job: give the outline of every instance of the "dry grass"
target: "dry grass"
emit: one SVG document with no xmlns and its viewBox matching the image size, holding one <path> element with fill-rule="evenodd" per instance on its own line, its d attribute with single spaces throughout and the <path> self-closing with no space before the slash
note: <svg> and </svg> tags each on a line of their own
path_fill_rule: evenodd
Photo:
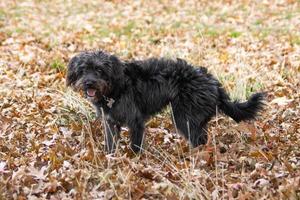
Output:
<svg viewBox="0 0 300 200">
<path fill-rule="evenodd" d="M 0 199 L 205 199 L 300 199 L 300 193 L 300 104 L 300 2 L 296 0 L 278 1 L 193 1 L 100 1 L 92 0 L 82 1 L 64 0 L 42 1 L 35 0 L 19 1 L 0 1 Z M 68 61 L 75 53 L 87 49 L 103 49 L 116 54 L 123 59 L 144 58 L 154 56 L 181 57 L 198 66 L 205 66 L 222 81 L 233 98 L 244 99 L 252 93 L 261 90 L 268 91 L 267 108 L 258 121 L 238 125 L 222 115 L 218 115 L 212 123 L 209 130 L 210 140 L 208 144 L 197 149 L 190 149 L 188 145 L 176 132 L 169 108 L 154 118 L 147 124 L 144 153 L 135 157 L 128 149 L 128 130 L 124 128 L 116 155 L 104 155 L 102 122 L 95 120 L 95 112 L 90 105 L 77 94 L 65 88 L 65 69 Z"/>
</svg>

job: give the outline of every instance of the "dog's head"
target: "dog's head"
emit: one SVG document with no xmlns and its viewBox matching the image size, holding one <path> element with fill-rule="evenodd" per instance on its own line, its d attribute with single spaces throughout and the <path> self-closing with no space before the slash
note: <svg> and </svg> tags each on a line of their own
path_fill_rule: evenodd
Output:
<svg viewBox="0 0 300 200">
<path fill-rule="evenodd" d="M 117 57 L 108 54 L 102 51 L 88 52 L 84 52 L 77 55 L 71 59 L 68 66 L 68 70 L 66 80 L 66 84 L 78 90 L 82 90 L 86 96 L 90 101 L 95 102 L 99 101 L 103 96 L 107 96 L 111 94 L 116 88 L 121 86 L 123 82 L 123 69 L 121 61 Z"/>
</svg>

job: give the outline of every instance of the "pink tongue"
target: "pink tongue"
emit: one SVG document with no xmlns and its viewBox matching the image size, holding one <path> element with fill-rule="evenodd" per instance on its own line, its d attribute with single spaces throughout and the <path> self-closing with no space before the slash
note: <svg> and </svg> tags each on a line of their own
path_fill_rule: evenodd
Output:
<svg viewBox="0 0 300 200">
<path fill-rule="evenodd" d="M 96 90 L 94 89 L 87 89 L 87 92 L 88 96 L 92 97 L 95 96 Z"/>
</svg>

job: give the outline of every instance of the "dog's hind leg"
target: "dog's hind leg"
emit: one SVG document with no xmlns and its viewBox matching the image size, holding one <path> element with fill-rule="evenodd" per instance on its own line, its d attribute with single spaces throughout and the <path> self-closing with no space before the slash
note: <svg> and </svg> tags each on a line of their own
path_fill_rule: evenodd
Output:
<svg viewBox="0 0 300 200">
<path fill-rule="evenodd" d="M 207 138 L 208 140 L 207 134 L 206 123 L 200 122 L 200 124 L 198 121 L 196 125 L 194 121 L 193 123 L 195 124 L 191 124 L 190 129 L 190 136 L 189 140 L 193 147 L 198 147 L 196 146 L 202 145 L 207 143 Z"/>
<path fill-rule="evenodd" d="M 131 143 L 131 149 L 136 153 L 140 152 L 142 150 L 142 146 L 144 137 L 144 121 L 139 118 L 135 118 L 137 119 L 131 121 L 128 125 L 130 129 Z"/>
<path fill-rule="evenodd" d="M 206 144 L 207 140 L 207 135 L 206 126 L 207 120 L 203 119 L 201 115 L 197 116 L 188 116 L 186 113 L 186 109 L 181 108 L 179 107 L 175 107 L 173 111 L 176 126 L 179 131 L 185 138 L 189 140 L 189 141 L 193 147 L 196 147 L 202 144 Z"/>
</svg>

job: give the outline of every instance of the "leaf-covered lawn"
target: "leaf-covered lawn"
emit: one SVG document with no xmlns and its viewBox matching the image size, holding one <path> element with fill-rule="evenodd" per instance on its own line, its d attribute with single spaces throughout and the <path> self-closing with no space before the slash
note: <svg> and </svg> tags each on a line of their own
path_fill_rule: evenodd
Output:
<svg viewBox="0 0 300 200">
<path fill-rule="evenodd" d="M 18 1 L 0 0 L 0 199 L 233 199 L 300 199 L 300 12 L 300 2 L 296 0 L 276 1 L 211 1 L 198 1 L 194 0 L 180 1 L 102 1 L 94 0 L 78 1 L 50 0 L 40 1 L 36 0 Z M 94 109 L 80 96 L 65 87 L 65 72 L 68 61 L 73 55 L 85 49 L 103 49 L 119 56 L 123 59 L 135 59 L 164 56 L 173 58 L 181 57 L 198 66 L 205 66 L 222 82 L 233 98 L 244 99 L 256 91 L 267 91 L 267 105 L 260 118 L 253 122 L 237 124 L 227 117 L 219 114 L 210 124 L 208 145 L 191 150 L 186 141 L 176 134 L 169 108 L 147 122 L 144 154 L 135 157 L 128 148 L 128 130 L 124 127 L 119 147 L 116 155 L 105 155 L 101 122 L 96 120 Z"/>
</svg>

